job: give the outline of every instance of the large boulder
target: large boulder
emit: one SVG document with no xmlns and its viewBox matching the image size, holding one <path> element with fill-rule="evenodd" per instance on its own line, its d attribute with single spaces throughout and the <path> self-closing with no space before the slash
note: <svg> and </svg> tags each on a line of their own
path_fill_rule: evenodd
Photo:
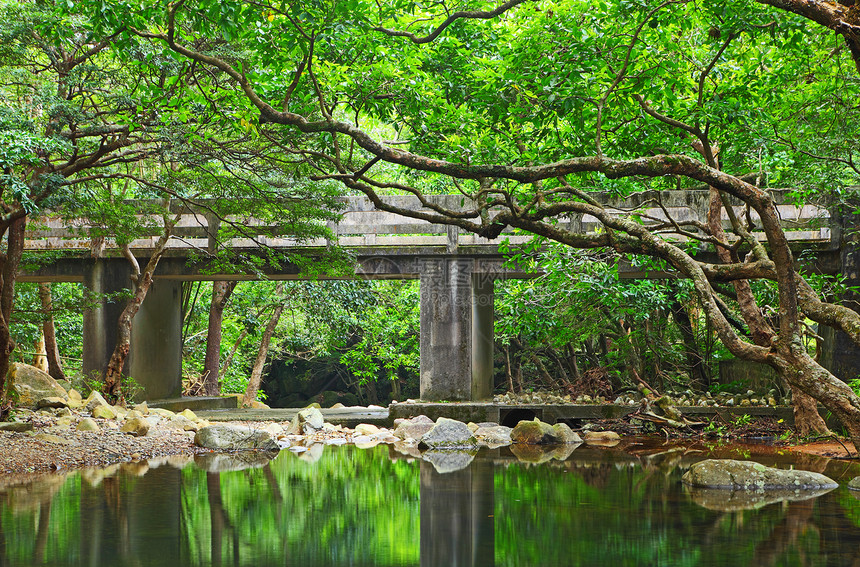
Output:
<svg viewBox="0 0 860 567">
<path fill-rule="evenodd" d="M 477 448 L 478 441 L 465 423 L 444 417 L 440 417 L 432 428 L 421 437 L 421 444 L 431 449 L 462 449 Z"/>
<path fill-rule="evenodd" d="M 838 484 L 830 478 L 818 473 L 799 470 L 785 470 L 768 467 L 755 462 L 731 460 L 710 459 L 696 463 L 681 477 L 684 483 L 693 487 L 735 490 L 803 490 L 836 488 Z"/>
<path fill-rule="evenodd" d="M 10 367 L 8 378 L 11 382 L 11 387 L 17 397 L 16 406 L 32 409 L 37 409 L 39 400 L 56 397 L 67 399 L 67 393 L 50 375 L 32 366 L 20 363 L 13 363 Z"/>
<path fill-rule="evenodd" d="M 279 447 L 277 443 L 268 432 L 243 426 L 223 425 L 212 425 L 201 429 L 195 434 L 194 443 L 202 447 L 217 450 L 254 450 L 279 451 Z"/>
</svg>

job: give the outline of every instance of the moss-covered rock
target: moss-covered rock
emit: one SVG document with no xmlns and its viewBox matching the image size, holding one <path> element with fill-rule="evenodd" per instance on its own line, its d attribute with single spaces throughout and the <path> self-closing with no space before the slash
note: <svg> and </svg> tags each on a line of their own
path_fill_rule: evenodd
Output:
<svg viewBox="0 0 860 567">
<path fill-rule="evenodd" d="M 732 460 L 711 459 L 695 463 L 682 478 L 684 483 L 694 487 L 713 488 L 736 490 L 758 490 L 781 489 L 801 490 L 835 488 L 839 484 L 824 475 L 810 471 L 777 469 L 753 462 Z"/>
</svg>

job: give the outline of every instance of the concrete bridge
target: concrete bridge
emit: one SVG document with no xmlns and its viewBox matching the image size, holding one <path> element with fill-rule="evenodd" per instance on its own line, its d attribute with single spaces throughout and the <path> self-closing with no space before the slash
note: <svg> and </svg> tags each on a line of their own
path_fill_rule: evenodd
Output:
<svg viewBox="0 0 860 567">
<path fill-rule="evenodd" d="M 427 400 L 480 400 L 492 396 L 494 280 L 535 276 L 507 264 L 498 246 L 505 240 L 515 246 L 531 238 L 507 231 L 497 240 L 488 240 L 446 225 L 438 225 L 379 211 L 364 197 L 347 197 L 341 221 L 328 224 L 334 239 L 300 243 L 289 237 L 256 236 L 254 226 L 249 226 L 249 234 L 226 242 L 239 255 L 254 255 L 266 249 L 296 251 L 312 256 L 335 244 L 346 248 L 355 255 L 355 273 L 321 278 L 420 279 L 420 370 L 421 398 Z M 252 275 L 220 272 L 204 261 L 190 261 L 211 247 L 219 223 L 204 211 L 186 208 L 154 276 L 155 281 L 133 324 L 131 348 L 125 371 L 143 387 L 142 397 L 150 399 L 176 397 L 181 391 L 182 281 L 256 279 Z M 131 287 L 129 263 L 109 239 L 101 258 L 90 256 L 89 226 L 83 222 L 66 222 L 48 216 L 31 220 L 26 243 L 27 252 L 52 252 L 50 264 L 21 274 L 20 281 L 77 281 L 96 294 L 115 293 Z M 844 263 L 841 224 L 826 208 L 812 206 L 796 207 L 786 202 L 779 205 L 788 236 L 806 249 L 814 249 L 822 271 L 839 271 Z M 708 191 L 668 191 L 641 195 L 625 200 L 604 199 L 621 213 L 634 209 L 646 219 L 704 219 L 707 211 Z M 96 308 L 84 311 L 84 352 L 83 369 L 86 374 L 103 372 L 114 347 L 117 321 L 123 305 L 102 301 Z M 275 280 L 317 279 L 303 272 L 294 264 L 266 267 L 266 276 Z M 158 237 L 157 226 L 152 235 L 131 242 L 132 250 L 144 264 Z M 560 221 L 579 231 L 591 232 L 600 225 L 594 218 L 578 215 Z M 393 196 L 385 198 L 395 204 L 419 209 L 419 201 L 412 196 Z M 460 195 L 437 195 L 437 204 L 459 209 Z M 630 269 L 629 277 L 649 277 Z M 785 195 L 779 192 L 778 201 L 785 202 Z"/>
</svg>

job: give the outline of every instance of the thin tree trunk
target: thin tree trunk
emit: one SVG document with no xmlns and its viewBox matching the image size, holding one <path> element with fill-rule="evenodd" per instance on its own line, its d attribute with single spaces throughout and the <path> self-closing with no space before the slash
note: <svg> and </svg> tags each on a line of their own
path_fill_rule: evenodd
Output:
<svg viewBox="0 0 860 567">
<path fill-rule="evenodd" d="M 262 374 L 265 364 L 270 343 L 276 327 L 284 308 L 284 303 L 281 297 L 283 289 L 283 284 L 279 283 L 276 288 L 276 296 L 279 300 L 275 308 L 264 332 L 255 362 L 253 366 L 249 382 L 243 400 L 243 405 L 250 405 L 256 398 L 257 392 L 260 388 L 262 378 Z"/>
<path fill-rule="evenodd" d="M 43 331 L 48 370 L 48 373 L 56 380 L 65 380 L 66 378 L 61 361 L 57 342 L 55 325 L 53 316 L 52 299 L 50 284 L 40 283 L 38 285 L 40 300 L 43 312 Z"/>
<path fill-rule="evenodd" d="M 139 310 L 153 282 L 153 275 L 171 237 L 173 228 L 180 218 L 180 213 L 171 222 L 165 217 L 164 231 L 156 243 L 155 248 L 144 270 L 141 272 L 136 259 L 128 246 L 123 246 L 123 254 L 130 263 L 133 271 L 132 277 L 134 292 L 120 316 L 118 323 L 116 345 L 107 366 L 104 379 L 104 393 L 112 401 L 124 401 L 125 394 L 122 389 L 123 377 L 123 370 L 130 348 L 131 329 L 133 319 Z"/>
<path fill-rule="evenodd" d="M 203 373 L 203 387 L 205 395 L 216 396 L 220 395 L 220 362 L 223 314 L 227 303 L 236 285 L 237 281 L 213 281 L 212 300 L 208 319 L 207 342 Z"/>
<path fill-rule="evenodd" d="M 581 374 L 578 363 L 576 354 L 576 350 L 573 345 L 573 343 L 568 342 L 566 346 L 568 363 L 573 377 L 573 380 L 578 382 L 581 378 Z"/>
<path fill-rule="evenodd" d="M 239 347 L 248 334 L 247 328 L 240 333 L 240 335 L 234 343 L 220 370 L 219 378 L 219 382 L 222 381 L 228 370 L 230 366 Z"/>
<path fill-rule="evenodd" d="M 45 339 L 44 333 L 40 331 L 39 335 L 34 344 L 33 351 L 33 359 L 32 366 L 46 373 L 48 372 L 48 368 Z"/>
<path fill-rule="evenodd" d="M 505 366 L 506 376 L 508 383 L 508 388 L 510 393 L 515 393 L 512 370 L 511 366 L 510 347 L 508 346 L 502 348 L 505 355 Z"/>
</svg>

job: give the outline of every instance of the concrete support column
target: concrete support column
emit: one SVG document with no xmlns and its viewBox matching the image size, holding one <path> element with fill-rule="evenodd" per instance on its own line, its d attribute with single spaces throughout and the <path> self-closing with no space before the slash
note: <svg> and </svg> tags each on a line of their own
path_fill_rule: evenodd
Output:
<svg viewBox="0 0 860 567">
<path fill-rule="evenodd" d="M 124 301 L 107 301 L 106 295 L 118 293 L 128 289 L 131 285 L 130 276 L 131 271 L 127 261 L 123 259 L 97 259 L 89 261 L 84 270 L 85 299 L 92 308 L 83 312 L 83 358 L 82 369 L 84 376 L 97 378 L 104 375 L 108 362 L 116 344 L 118 319 L 124 307 Z"/>
<path fill-rule="evenodd" d="M 430 258 L 420 260 L 421 311 L 420 318 L 420 399 L 431 401 L 450 400 L 466 401 L 490 398 L 492 390 L 493 318 L 493 287 L 491 278 L 473 275 L 474 259 Z"/>
<path fill-rule="evenodd" d="M 181 282 L 173 280 L 155 280 L 152 285 L 140 309 L 133 320 L 129 358 L 126 367 L 127 374 L 144 390 L 135 397 L 141 399 L 161 399 L 179 397 L 182 391 L 182 312 L 181 305 L 182 293 Z"/>
<path fill-rule="evenodd" d="M 471 359 L 471 383 L 472 389 L 471 400 L 483 400 L 492 398 L 493 380 L 494 336 L 494 281 L 492 277 L 486 274 L 478 274 L 472 273 L 472 306 L 471 339 L 472 354 Z"/>
<path fill-rule="evenodd" d="M 142 389 L 135 397 L 140 400 L 176 397 L 181 394 L 181 354 L 182 350 L 181 329 L 181 281 L 159 280 L 154 282 L 133 321 L 129 356 L 124 370 Z M 118 319 L 125 306 L 125 300 L 109 302 L 104 295 L 128 290 L 131 286 L 130 269 L 125 259 L 97 259 L 85 268 L 84 283 L 94 308 L 84 311 L 83 340 L 83 372 L 85 376 L 103 376 L 116 344 Z"/>
</svg>

